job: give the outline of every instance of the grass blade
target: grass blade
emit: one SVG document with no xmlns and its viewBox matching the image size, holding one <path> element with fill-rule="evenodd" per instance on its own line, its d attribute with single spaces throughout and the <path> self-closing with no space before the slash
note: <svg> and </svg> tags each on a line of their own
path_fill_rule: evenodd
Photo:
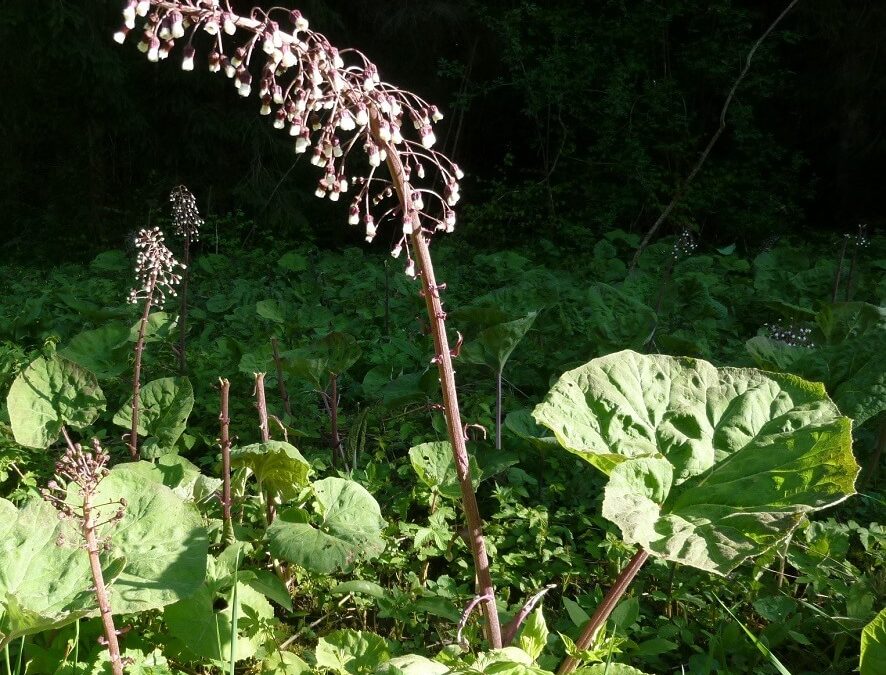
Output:
<svg viewBox="0 0 886 675">
<path fill-rule="evenodd" d="M 713 595 L 718 602 L 732 618 L 743 630 L 760 653 L 765 656 L 781 675 L 791 675 L 791 673 L 769 649 L 765 644 L 763 644 L 727 606 L 716 594 Z"/>
</svg>

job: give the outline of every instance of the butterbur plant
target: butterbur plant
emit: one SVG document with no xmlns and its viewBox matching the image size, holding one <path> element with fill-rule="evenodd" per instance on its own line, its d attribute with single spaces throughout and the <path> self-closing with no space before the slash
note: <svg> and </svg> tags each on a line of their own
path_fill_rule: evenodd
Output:
<svg viewBox="0 0 886 675">
<path fill-rule="evenodd" d="M 179 368 L 183 374 L 187 368 L 186 347 L 187 311 L 187 299 L 190 271 L 191 244 L 199 241 L 200 230 L 204 223 L 200 215 L 194 195 L 183 185 L 179 185 L 172 190 L 170 194 L 174 232 L 183 240 L 183 265 L 179 319 Z"/>
<path fill-rule="evenodd" d="M 134 349 L 135 359 L 133 373 L 133 387 L 131 429 L 127 444 L 133 461 L 139 459 L 138 440 L 139 404 L 142 356 L 151 307 L 162 306 L 168 297 L 177 295 L 176 286 L 182 281 L 182 276 L 176 270 L 183 270 L 184 266 L 176 260 L 172 253 L 164 244 L 165 237 L 159 228 L 142 229 L 134 242 L 138 252 L 136 267 L 136 287 L 130 292 L 129 301 L 133 304 L 144 303 L 137 339 Z"/>
<path fill-rule="evenodd" d="M 56 464 L 56 477 L 48 482 L 47 487 L 41 490 L 42 497 L 58 510 L 61 518 L 72 520 L 81 534 L 89 557 L 94 592 L 98 605 L 104 632 L 104 643 L 108 651 L 113 675 L 123 675 L 123 665 L 108 592 L 103 573 L 99 556 L 103 546 L 99 534 L 102 528 L 119 522 L 125 513 L 126 503 L 123 499 L 118 500 L 119 507 L 111 517 L 103 522 L 98 522 L 97 508 L 110 506 L 106 503 L 96 505 L 95 498 L 99 485 L 109 472 L 107 465 L 109 457 L 95 438 L 92 450 L 84 450 L 81 445 L 68 441 L 68 448 Z M 80 502 L 72 502 L 69 486 L 75 486 Z"/>
<path fill-rule="evenodd" d="M 356 49 L 336 49 L 325 36 L 310 29 L 307 19 L 297 10 L 254 8 L 247 17 L 236 14 L 229 3 L 215 0 L 129 0 L 123 10 L 124 24 L 114 37 L 121 44 L 136 28 L 139 34 L 137 45 L 152 63 L 169 58 L 178 39 L 184 41 L 180 66 L 187 71 L 196 68 L 198 49 L 205 39 L 204 62 L 211 72 L 224 72 L 243 98 L 258 92 L 260 114 L 269 117 L 275 128 L 289 132 L 296 154 L 310 153 L 312 163 L 322 171 L 314 194 L 332 201 L 349 200 L 348 223 L 364 228 L 366 240 L 371 243 L 383 223 L 393 221 L 398 230 L 392 252 L 396 256 L 404 255 L 406 273 L 420 278 L 433 335 L 448 431 L 456 463 L 477 579 L 477 595 L 483 599 L 487 639 L 493 648 L 501 647 L 501 635 L 481 522 L 472 486 L 440 291 L 444 287 L 436 282 L 429 249 L 432 235 L 437 231 L 452 232 L 456 219 L 453 208 L 459 199 L 459 180 L 464 176 L 458 166 L 435 148 L 433 124 L 443 118 L 438 109 L 412 93 L 382 81 L 377 67 Z"/>
</svg>

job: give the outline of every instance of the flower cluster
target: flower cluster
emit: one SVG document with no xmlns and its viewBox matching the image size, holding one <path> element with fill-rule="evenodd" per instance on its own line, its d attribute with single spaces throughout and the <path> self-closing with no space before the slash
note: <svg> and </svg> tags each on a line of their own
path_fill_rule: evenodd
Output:
<svg viewBox="0 0 886 675">
<path fill-rule="evenodd" d="M 366 240 L 372 242 L 382 221 L 390 218 L 401 223 L 403 235 L 393 247 L 408 247 L 407 236 L 421 229 L 428 235 L 435 230 L 451 232 L 456 222 L 453 207 L 459 199 L 459 180 L 464 176 L 456 164 L 436 150 L 433 124 L 443 118 L 438 109 L 415 95 L 380 80 L 377 67 L 356 49 L 336 49 L 323 34 L 312 31 L 299 10 L 254 8 L 249 17 L 234 14 L 229 3 L 216 0 L 129 0 L 123 11 L 124 25 L 114 37 L 121 44 L 143 18 L 138 48 L 153 62 L 168 58 L 177 40 L 184 40 L 182 69 L 193 70 L 196 56 L 195 43 L 201 35 L 208 39 L 206 63 L 211 72 L 224 72 L 242 97 L 258 92 L 261 114 L 270 117 L 275 128 L 288 131 L 296 153 L 307 153 L 323 174 L 316 185 L 315 196 L 337 201 L 347 195 L 349 224 L 364 226 Z M 369 167 L 349 177 L 347 161 L 357 154 L 363 154 Z M 393 152 L 397 157 L 389 162 L 390 171 L 398 174 L 396 182 L 379 170 Z"/>
<path fill-rule="evenodd" d="M 155 291 L 159 294 L 159 305 L 163 304 L 167 294 L 176 296 L 175 286 L 181 282 L 182 276 L 175 272 L 176 268 L 184 269 L 184 266 L 175 259 L 172 253 L 164 244 L 165 236 L 159 228 L 142 229 L 135 240 L 135 245 L 138 250 L 137 263 L 135 269 L 138 287 L 130 292 L 129 301 L 134 304 L 145 298 L 152 298 Z"/>
<path fill-rule="evenodd" d="M 778 323 L 766 323 L 764 325 L 768 332 L 771 339 L 785 344 L 789 346 L 811 348 L 816 347 L 812 340 L 812 328 Z"/>
<path fill-rule="evenodd" d="M 68 483 L 73 484 L 77 486 L 84 505 L 92 506 L 91 499 L 96 492 L 100 483 L 109 473 L 107 466 L 109 455 L 102 448 L 98 440 L 94 438 L 92 450 L 84 450 L 80 444 L 72 443 L 56 464 L 56 473 L 54 478 L 48 482 L 46 488 L 41 489 L 41 496 L 58 510 L 60 518 L 83 518 L 82 509 L 75 509 L 68 500 Z M 114 503 L 119 505 L 115 513 L 102 524 L 117 522 L 123 518 L 127 501 L 121 499 Z"/>
<path fill-rule="evenodd" d="M 172 207 L 173 224 L 176 234 L 191 242 L 199 241 L 199 234 L 204 222 L 199 213 L 194 195 L 183 185 L 179 185 L 170 192 L 170 200 Z"/>
<path fill-rule="evenodd" d="M 697 248 L 697 244 L 692 234 L 688 229 L 684 229 L 677 238 L 672 248 L 671 255 L 675 261 L 688 256 Z"/>
<path fill-rule="evenodd" d="M 856 246 L 859 248 L 867 248 L 870 244 L 870 238 L 868 232 L 868 224 L 860 223 L 856 234 L 854 238 Z"/>
</svg>

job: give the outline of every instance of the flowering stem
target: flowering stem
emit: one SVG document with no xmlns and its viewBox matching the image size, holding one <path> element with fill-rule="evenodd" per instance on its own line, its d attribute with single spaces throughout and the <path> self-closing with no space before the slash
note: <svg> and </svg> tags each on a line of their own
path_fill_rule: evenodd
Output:
<svg viewBox="0 0 886 675">
<path fill-rule="evenodd" d="M 138 441 L 139 401 L 142 357 L 146 330 L 153 299 L 154 286 L 156 282 L 156 275 L 152 275 L 150 282 L 143 312 L 140 322 L 138 335 L 134 350 L 135 359 L 133 375 L 133 390 L 131 424 L 130 436 L 128 445 L 132 460 L 136 462 L 139 458 Z"/>
<path fill-rule="evenodd" d="M 266 400 L 264 383 L 265 373 L 254 373 L 255 379 L 255 387 L 256 405 L 259 417 L 259 427 L 262 444 L 270 441 L 269 425 Z M 264 496 L 266 500 L 266 516 L 268 524 L 272 523 L 276 515 L 276 511 L 272 495 L 266 492 Z"/>
<path fill-rule="evenodd" d="M 106 644 L 109 654 L 113 675 L 123 675 L 123 668 L 117 635 L 112 616 L 112 612 L 104 580 L 99 557 L 99 546 L 95 530 L 96 528 L 92 504 L 92 495 L 86 492 L 83 503 L 83 533 L 87 546 L 96 599 L 98 603 L 106 640 Z"/>
<path fill-rule="evenodd" d="M 460 413 L 451 355 L 446 329 L 445 317 L 428 244 L 414 210 L 410 186 L 406 180 L 403 165 L 396 147 L 382 140 L 379 135 L 377 113 L 372 111 L 371 118 L 373 135 L 376 141 L 386 149 L 388 168 L 404 214 L 413 214 L 414 225 L 410 238 L 413 250 L 417 256 L 421 275 L 422 288 L 433 336 L 448 434 L 451 441 L 468 529 L 468 537 L 472 552 L 478 587 L 478 596 L 482 597 L 486 621 L 486 637 L 491 647 L 497 649 L 502 647 L 501 631 L 480 514 L 471 478 L 465 436 Z"/>
<path fill-rule="evenodd" d="M 184 256 L 183 254 L 184 266 L 181 293 L 179 320 L 179 367 L 180 373 L 184 375 L 187 370 L 186 347 L 186 333 L 187 311 L 188 310 L 187 301 L 190 267 L 190 239 L 186 236 L 184 239 Z"/>
<path fill-rule="evenodd" d="M 606 621 L 649 556 L 648 552 L 641 548 L 637 551 L 628 564 L 617 577 L 615 582 L 606 594 L 591 618 L 585 626 L 581 636 L 576 643 L 576 648 L 581 651 L 588 650 L 595 640 L 597 634 Z M 567 656 L 561 664 L 556 675 L 566 675 L 573 672 L 579 665 L 579 660 L 572 656 Z"/>
<path fill-rule="evenodd" d="M 502 382 L 503 376 L 502 371 L 500 368 L 496 374 L 496 424 L 495 447 L 498 451 L 502 446 Z"/>
<path fill-rule="evenodd" d="M 219 440 L 222 458 L 222 469 L 223 489 L 222 494 L 223 524 L 223 539 L 231 544 L 234 540 L 231 510 L 232 503 L 231 490 L 231 463 L 230 456 L 231 442 L 229 432 L 230 419 L 229 412 L 229 401 L 230 381 L 221 377 L 219 381 L 220 389 L 220 435 Z"/>
</svg>

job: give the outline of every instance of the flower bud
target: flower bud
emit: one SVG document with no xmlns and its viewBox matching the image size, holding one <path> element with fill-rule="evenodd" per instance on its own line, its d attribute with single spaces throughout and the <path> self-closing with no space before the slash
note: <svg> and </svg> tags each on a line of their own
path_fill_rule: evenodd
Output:
<svg viewBox="0 0 886 675">
<path fill-rule="evenodd" d="M 194 64 L 195 50 L 192 45 L 187 45 L 184 49 L 183 53 L 182 70 L 185 71 L 194 71 Z"/>
</svg>

